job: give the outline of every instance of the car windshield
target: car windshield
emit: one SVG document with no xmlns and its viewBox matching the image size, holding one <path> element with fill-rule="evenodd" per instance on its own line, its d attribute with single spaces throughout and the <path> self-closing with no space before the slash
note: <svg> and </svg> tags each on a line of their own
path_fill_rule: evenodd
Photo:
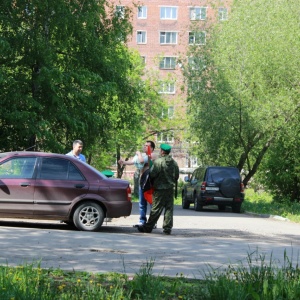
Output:
<svg viewBox="0 0 300 300">
<path fill-rule="evenodd" d="M 209 169 L 207 179 L 208 177 L 208 181 L 219 183 L 225 179 L 223 178 L 231 178 L 235 179 L 240 180 L 240 176 L 237 170 L 232 168 L 231 170 L 230 168 L 224 169 L 219 169 L 215 168 L 217 169 Z"/>
</svg>

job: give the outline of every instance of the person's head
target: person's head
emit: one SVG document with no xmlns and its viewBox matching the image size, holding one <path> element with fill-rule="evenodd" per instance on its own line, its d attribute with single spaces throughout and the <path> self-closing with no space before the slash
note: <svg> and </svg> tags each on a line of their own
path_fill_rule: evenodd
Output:
<svg viewBox="0 0 300 300">
<path fill-rule="evenodd" d="M 82 152 L 83 146 L 83 142 L 80 140 L 75 140 L 73 143 L 73 150 L 74 154 L 78 155 Z"/>
<path fill-rule="evenodd" d="M 153 141 L 149 140 L 147 140 L 144 144 L 144 149 L 146 153 L 149 145 L 151 149 L 151 152 L 153 152 L 155 148 L 155 143 Z"/>
<path fill-rule="evenodd" d="M 161 154 L 163 155 L 167 155 L 169 154 L 171 150 L 171 146 L 168 144 L 161 144 L 160 146 Z"/>
</svg>

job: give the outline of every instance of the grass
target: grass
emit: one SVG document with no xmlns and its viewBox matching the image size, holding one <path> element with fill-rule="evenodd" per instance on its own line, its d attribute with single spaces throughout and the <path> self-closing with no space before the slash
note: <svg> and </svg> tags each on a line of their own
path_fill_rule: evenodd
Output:
<svg viewBox="0 0 300 300">
<path fill-rule="evenodd" d="M 45 270 L 34 264 L 15 267 L 4 266 L 0 267 L 0 300 L 62 300 L 66 299 L 79 300 L 105 299 L 110 300 L 134 299 L 155 300 L 165 299 L 172 300 L 180 299 L 193 300 L 211 300 L 270 299 L 286 299 L 291 300 L 300 298 L 300 269 L 284 253 L 284 266 L 278 267 L 272 259 L 265 261 L 265 256 L 260 256 L 255 252 L 248 255 L 247 264 L 231 265 L 222 270 L 209 269 L 203 276 L 204 280 L 188 279 L 181 274 L 175 278 L 170 278 L 162 276 L 153 276 L 152 271 L 154 264 L 154 260 L 146 262 L 135 276 L 129 277 L 124 274 L 111 273 L 105 274 L 95 274 L 83 272 L 67 272 L 59 269 L 51 270 Z"/>
<path fill-rule="evenodd" d="M 280 216 L 286 218 L 290 221 L 300 223 L 300 202 L 291 202 L 287 201 L 281 202 L 274 201 L 271 195 L 266 192 L 253 192 L 255 191 L 247 188 L 245 200 L 242 206 L 244 211 L 260 214 L 264 214 L 275 215 Z"/>
<path fill-rule="evenodd" d="M 0 266 L 0 300 L 65 300 L 70 299 L 77 300 L 123 300 L 129 299 L 144 300 L 158 300 L 162 299 L 173 300 L 224 300 L 263 300 L 300 299 L 300 269 L 298 265 L 298 257 L 295 262 L 284 253 L 284 263 L 279 267 L 271 257 L 267 262 L 263 255 L 253 252 L 248 255 L 246 264 L 233 264 L 221 269 L 210 268 L 202 274 L 203 280 L 189 279 L 180 274 L 173 278 L 162 276 L 154 276 L 152 272 L 155 261 L 151 260 L 144 263 L 134 277 L 123 274 L 113 273 L 99 274 L 83 272 L 71 272 L 58 269 L 40 269 L 40 263 L 28 264 L 16 267 Z M 244 210 L 260 214 L 280 215 L 299 223 L 300 207 L 297 203 L 290 204 L 276 203 L 268 193 L 255 193 L 251 190 L 247 190 L 246 199 L 243 205 Z M 177 198 L 174 204 L 181 205 L 181 199 Z"/>
</svg>

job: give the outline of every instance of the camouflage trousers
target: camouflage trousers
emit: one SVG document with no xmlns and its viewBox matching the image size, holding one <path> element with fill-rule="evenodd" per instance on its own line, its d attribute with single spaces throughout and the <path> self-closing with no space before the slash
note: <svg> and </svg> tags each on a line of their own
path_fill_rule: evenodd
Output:
<svg viewBox="0 0 300 300">
<path fill-rule="evenodd" d="M 145 226 L 148 231 L 151 231 L 157 222 L 160 216 L 164 209 L 163 231 L 167 233 L 170 233 L 172 229 L 173 225 L 173 219 L 174 197 L 174 192 L 173 187 L 172 189 L 154 190 L 152 207 L 151 209 L 149 218 Z"/>
</svg>

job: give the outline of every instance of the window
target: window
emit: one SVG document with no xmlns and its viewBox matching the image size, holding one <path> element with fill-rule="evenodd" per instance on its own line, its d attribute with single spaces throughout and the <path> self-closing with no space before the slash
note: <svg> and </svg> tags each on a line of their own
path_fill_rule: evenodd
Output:
<svg viewBox="0 0 300 300">
<path fill-rule="evenodd" d="M 169 106 L 168 108 L 163 110 L 162 113 L 162 118 L 167 117 L 170 119 L 173 118 L 174 114 L 174 108 L 173 106 Z"/>
<path fill-rule="evenodd" d="M 162 69 L 175 69 L 176 63 L 176 58 L 174 57 L 165 57 L 160 61 L 159 66 L 159 68 Z"/>
<path fill-rule="evenodd" d="M 42 160 L 42 164 L 40 173 L 39 177 L 40 179 L 51 180 L 84 180 L 84 178 L 78 169 L 70 161 L 63 159 L 49 158 L 45 158 Z"/>
<path fill-rule="evenodd" d="M 125 16 L 125 6 L 118 5 L 117 7 L 116 5 L 116 16 L 119 18 L 124 18 Z"/>
<path fill-rule="evenodd" d="M 206 41 L 206 32 L 202 31 L 200 32 L 190 32 L 189 35 L 189 45 L 204 45 Z"/>
<path fill-rule="evenodd" d="M 177 32 L 160 32 L 160 44 L 177 44 Z"/>
<path fill-rule="evenodd" d="M 160 132 L 162 133 L 158 133 L 157 137 L 157 141 L 160 142 L 169 142 L 173 143 L 174 141 L 173 133 L 171 132 Z"/>
<path fill-rule="evenodd" d="M 147 17 L 147 6 L 139 6 L 138 9 L 138 16 L 137 14 L 138 19 L 146 19 Z"/>
<path fill-rule="evenodd" d="M 228 13 L 227 8 L 219 8 L 218 12 L 219 18 L 219 20 L 223 21 L 228 19 Z"/>
<path fill-rule="evenodd" d="M 207 8 L 205 7 L 192 7 L 194 8 L 190 8 L 190 20 L 205 20 L 206 18 L 206 14 Z"/>
<path fill-rule="evenodd" d="M 147 40 L 146 31 L 137 31 L 137 44 L 146 44 Z"/>
<path fill-rule="evenodd" d="M 35 169 L 36 159 L 35 157 L 22 157 L 20 158 L 16 158 L 6 161 L 2 164 L 0 166 L 0 178 L 25 178 L 29 179 L 33 177 L 34 169 Z"/>
<path fill-rule="evenodd" d="M 176 20 L 177 18 L 177 7 L 161 7 L 160 10 L 160 19 L 167 19 Z"/>
<path fill-rule="evenodd" d="M 160 89 L 159 93 L 168 94 L 174 94 L 175 92 L 175 83 L 161 83 Z"/>
</svg>

